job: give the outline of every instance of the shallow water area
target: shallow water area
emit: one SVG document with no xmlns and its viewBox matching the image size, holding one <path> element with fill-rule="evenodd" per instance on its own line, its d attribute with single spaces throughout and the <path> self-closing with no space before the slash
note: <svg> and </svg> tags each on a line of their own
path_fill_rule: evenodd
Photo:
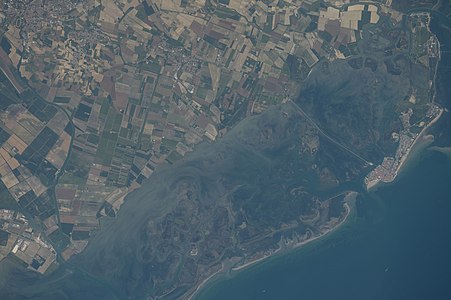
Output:
<svg viewBox="0 0 451 300">
<path fill-rule="evenodd" d="M 449 217 L 451 213 L 451 157 L 449 153 L 449 145 L 451 141 L 451 119 L 447 111 L 433 128 L 435 139 L 432 147 L 425 149 L 432 141 L 426 140 L 418 145 L 394 182 L 380 185 L 370 193 L 362 196 L 357 203 L 355 217 L 335 233 L 318 242 L 281 257 L 274 258 L 236 274 L 227 279 L 219 278 L 206 287 L 196 298 L 200 300 L 219 299 L 306 299 L 310 300 L 321 299 L 394 299 L 450 299 L 449 280 L 451 276 L 451 262 L 448 257 L 451 252 L 451 221 Z M 437 75 L 437 98 L 440 104 L 449 110 L 451 106 L 451 90 L 449 85 L 451 58 L 450 28 L 451 21 L 439 15 L 432 21 L 432 29 L 441 41 L 442 56 Z"/>
<path fill-rule="evenodd" d="M 449 217 L 451 210 L 451 188 L 447 182 L 451 175 L 451 161 L 444 155 L 435 151 L 427 151 L 419 161 L 395 184 L 381 188 L 374 194 L 361 198 L 357 207 L 357 217 L 335 234 L 318 243 L 282 257 L 277 258 L 239 273 L 229 280 L 218 281 L 201 293 L 197 299 L 276 299 L 348 299 L 444 299 L 450 297 L 451 293 L 448 288 L 447 279 L 451 277 L 451 263 L 448 258 L 451 248 L 451 242 L 446 237 L 451 235 L 451 221 Z"/>
</svg>

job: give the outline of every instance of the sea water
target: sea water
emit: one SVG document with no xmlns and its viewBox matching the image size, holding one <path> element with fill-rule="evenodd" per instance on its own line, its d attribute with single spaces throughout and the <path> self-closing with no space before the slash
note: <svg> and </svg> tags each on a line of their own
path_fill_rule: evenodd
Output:
<svg viewBox="0 0 451 300">
<path fill-rule="evenodd" d="M 319 242 L 297 251 L 274 259 L 238 273 L 228 280 L 222 280 L 214 283 L 198 296 L 200 300 L 213 299 L 217 300 L 226 299 L 367 299 L 451 299 L 451 168 L 451 161 L 442 153 L 426 151 L 415 165 L 410 167 L 395 184 L 381 188 L 377 192 L 360 198 L 353 219 L 335 233 Z"/>
<path fill-rule="evenodd" d="M 363 195 L 358 199 L 355 210 L 349 221 L 331 234 L 302 248 L 285 255 L 276 257 L 234 275 L 229 279 L 220 278 L 206 287 L 199 296 L 199 300 L 244 299 L 304 299 L 308 300 L 323 299 L 389 299 L 451 299 L 451 162 L 445 154 L 426 150 L 414 160 L 395 183 L 381 188 L 374 193 Z M 115 299 L 116 288 L 98 280 L 78 269 L 76 265 L 67 265 L 45 279 L 39 279 L 36 274 L 26 273 L 8 261 L 0 264 L 0 299 Z M 437 98 L 451 100 L 451 35 L 437 25 L 437 33 L 445 50 L 442 56 L 443 69 L 439 72 L 439 91 Z M 442 146 L 451 145 L 451 121 L 448 113 L 437 123 L 438 141 Z"/>
<path fill-rule="evenodd" d="M 445 154 L 430 150 L 423 150 L 409 165 L 394 183 L 380 188 L 375 192 L 363 195 L 359 199 L 353 216 L 349 222 L 330 235 L 301 249 L 279 257 L 271 258 L 267 261 L 240 272 L 216 279 L 205 288 L 196 298 L 200 300 L 218 300 L 285 299 L 316 300 L 341 299 L 354 300 L 451 299 L 451 160 Z M 443 52 L 438 75 L 438 86 L 437 98 L 441 104 L 450 109 L 451 91 L 451 38 L 450 31 L 444 27 L 450 24 L 449 20 L 439 16 L 433 20 L 432 29 L 440 40 Z M 450 146 L 451 138 L 451 118 L 447 112 L 437 124 L 438 144 Z"/>
</svg>

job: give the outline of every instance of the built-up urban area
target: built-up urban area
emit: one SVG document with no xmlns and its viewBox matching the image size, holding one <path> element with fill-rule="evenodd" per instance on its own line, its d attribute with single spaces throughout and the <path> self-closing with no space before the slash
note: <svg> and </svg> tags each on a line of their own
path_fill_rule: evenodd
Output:
<svg viewBox="0 0 451 300">
<path fill-rule="evenodd" d="M 23 214 L 12 210 L 0 209 L 0 261 L 10 253 L 24 264 L 28 268 L 43 274 L 50 268 L 54 269 L 58 264 L 56 261 L 56 252 L 52 246 L 41 238 L 41 234 L 32 228 Z"/>
</svg>

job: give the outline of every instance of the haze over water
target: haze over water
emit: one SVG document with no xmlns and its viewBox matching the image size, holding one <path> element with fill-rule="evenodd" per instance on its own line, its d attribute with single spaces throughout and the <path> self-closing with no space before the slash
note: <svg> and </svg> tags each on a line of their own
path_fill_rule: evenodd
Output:
<svg viewBox="0 0 451 300">
<path fill-rule="evenodd" d="M 359 199 L 354 217 L 342 228 L 320 241 L 287 255 L 275 258 L 234 275 L 228 280 L 219 279 L 211 284 L 199 295 L 198 300 L 247 299 L 306 299 L 310 300 L 323 299 L 374 300 L 427 299 L 451 299 L 451 291 L 449 287 L 451 275 L 451 174 L 451 157 L 431 150 L 426 150 L 419 154 L 402 173 L 395 183 L 381 188 L 371 195 L 364 195 Z M 451 45 L 450 31 L 443 28 L 443 24 L 449 24 L 449 20 L 442 20 L 433 24 L 433 31 L 440 38 L 443 54 L 437 83 L 438 89 L 437 98 L 442 100 L 449 109 L 451 102 L 451 67 Z M 437 125 L 440 132 L 437 144 L 449 146 L 451 141 L 451 119 L 448 112 Z"/>
<path fill-rule="evenodd" d="M 239 273 L 230 280 L 218 280 L 217 284 L 213 283 L 199 296 L 199 300 L 244 299 L 304 299 L 308 300 L 327 299 L 389 300 L 394 299 L 451 299 L 451 290 L 449 286 L 451 275 L 451 190 L 451 161 L 443 153 L 426 151 L 416 159 L 394 184 L 382 188 L 374 194 L 361 196 L 352 219 L 343 227 L 319 241 L 284 256 L 278 257 Z M 24 273 L 11 260 L 0 266 L 0 299 L 118 299 L 122 291 L 120 287 L 98 280 L 79 269 L 77 264 L 69 263 L 47 278 L 41 279 L 34 273 Z M 447 67 L 441 74 L 440 92 L 438 98 L 451 100 L 451 87 L 449 83 L 451 68 Z M 448 134 L 441 135 L 439 141 L 446 145 L 451 145 L 451 121 L 448 113 L 437 125 L 440 131 Z M 441 58 L 444 64 L 451 65 L 451 40 L 449 32 L 440 37 L 447 54 Z M 125 244 L 127 232 L 119 230 L 110 234 L 119 241 L 119 249 L 128 249 L 135 243 Z M 129 267 L 135 256 L 129 255 L 120 263 Z M 143 218 L 133 218 L 132 222 L 141 222 Z M 118 273 L 126 278 L 128 274 Z"/>
<path fill-rule="evenodd" d="M 451 161 L 442 154 L 430 151 L 426 153 L 417 165 L 410 168 L 396 184 L 381 189 L 373 196 L 360 199 L 355 218 L 336 233 L 320 242 L 293 253 L 272 260 L 238 274 L 233 279 L 221 282 L 207 290 L 198 298 L 202 300 L 213 299 L 366 299 L 450 299 L 449 278 L 451 278 L 451 261 L 448 256 L 451 251 L 451 189 L 449 182 L 451 175 Z"/>
</svg>

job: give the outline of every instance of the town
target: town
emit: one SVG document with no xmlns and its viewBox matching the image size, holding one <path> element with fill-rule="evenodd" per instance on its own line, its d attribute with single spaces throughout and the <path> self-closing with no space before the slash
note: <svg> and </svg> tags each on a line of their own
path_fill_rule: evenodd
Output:
<svg viewBox="0 0 451 300">
<path fill-rule="evenodd" d="M 56 261 L 56 252 L 52 246 L 42 238 L 41 234 L 33 229 L 23 214 L 10 210 L 0 209 L 0 260 L 10 253 L 11 253 L 31 270 L 38 272 L 42 274 L 51 272 L 52 268 L 54 270 L 59 265 Z"/>
<path fill-rule="evenodd" d="M 4 202 L 13 205 L 36 224 L 33 233 L 43 236 L 65 260 L 84 250 L 89 239 L 99 228 L 101 218 L 115 216 L 129 193 L 139 187 L 160 165 L 176 163 L 199 144 L 216 141 L 245 117 L 262 113 L 269 107 L 296 98 L 299 92 L 299 82 L 306 79 L 317 64 L 323 61 L 347 60 L 362 51 L 357 44 L 363 39 L 363 28 L 369 26 L 376 31 L 402 24 L 403 14 L 391 7 L 391 1 L 376 1 L 364 4 L 353 4 L 347 1 L 288 0 L 284 1 L 230 0 L 213 1 L 133 0 L 102 1 L 98 0 L 70 1 L 4 1 L 0 2 L 0 43 L 1 95 L 6 104 L 0 114 L 0 194 Z M 411 57 L 427 67 L 437 55 L 437 42 L 427 29 L 428 15 L 420 15 L 409 19 L 410 39 L 415 41 Z M 367 178 L 368 182 L 393 179 L 401 159 L 411 148 L 415 136 L 406 126 L 398 135 L 399 146 L 395 156 L 389 156 Z M 17 237 L 17 247 L 8 243 L 7 249 L 26 252 L 28 240 L 12 232 L 10 238 Z M 313 155 L 321 142 L 313 129 L 311 138 L 303 142 Z M 412 92 L 412 104 L 423 103 L 428 97 L 426 90 Z M 405 50 L 407 37 L 400 37 L 396 49 L 386 49 L 387 53 Z M 364 67 L 375 68 L 375 62 L 365 57 Z M 427 118 L 436 116 L 439 108 L 433 108 Z M 50 264 L 46 260 L 37 270 L 43 270 Z M 388 35 L 383 39 L 394 43 L 395 38 Z M 27 258 L 25 262 L 33 267 L 37 264 Z M 355 60 L 349 59 L 349 65 L 354 66 Z M 27 256 L 34 259 L 36 253 Z"/>
</svg>

